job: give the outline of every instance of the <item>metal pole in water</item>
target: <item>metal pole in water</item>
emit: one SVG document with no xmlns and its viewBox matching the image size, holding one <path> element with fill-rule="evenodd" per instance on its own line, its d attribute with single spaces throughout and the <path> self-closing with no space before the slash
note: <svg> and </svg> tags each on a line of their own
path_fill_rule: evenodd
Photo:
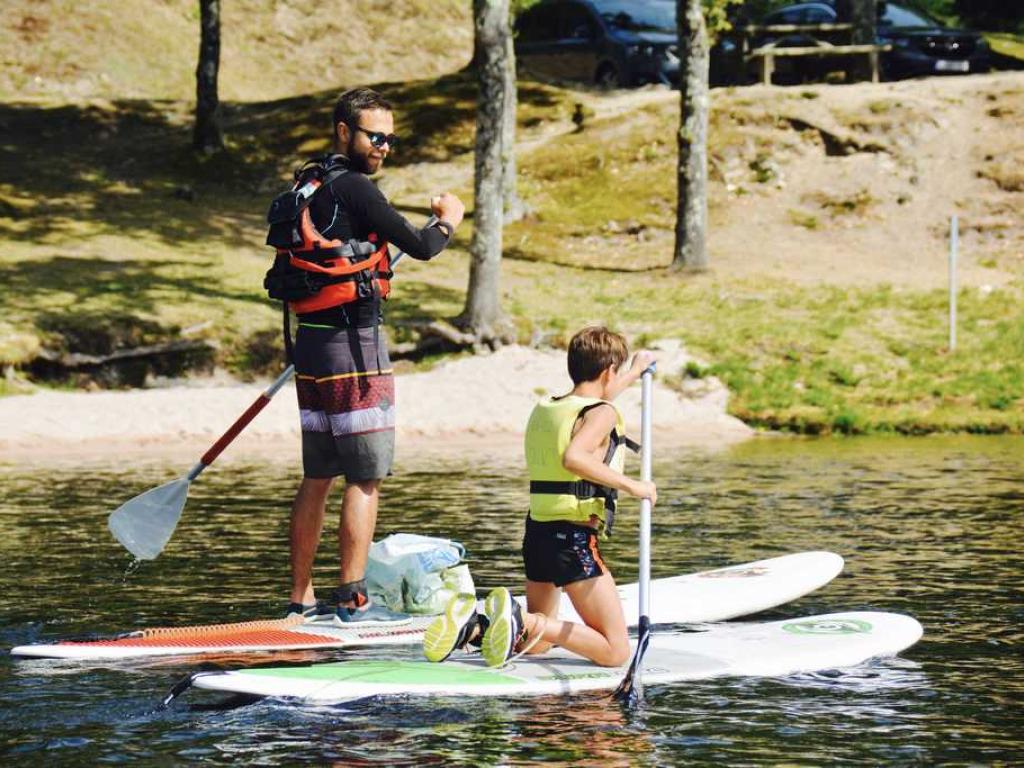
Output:
<svg viewBox="0 0 1024 768">
<path fill-rule="evenodd" d="M 956 270 L 959 234 L 958 217 L 955 215 L 951 217 L 950 232 L 949 271 L 949 351 L 954 351 L 956 347 L 957 296 L 957 289 Z"/>
</svg>

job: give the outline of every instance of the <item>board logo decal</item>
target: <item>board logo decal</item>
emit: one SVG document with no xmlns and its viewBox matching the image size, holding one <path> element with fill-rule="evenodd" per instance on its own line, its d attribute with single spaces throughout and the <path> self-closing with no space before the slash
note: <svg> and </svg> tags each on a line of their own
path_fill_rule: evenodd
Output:
<svg viewBox="0 0 1024 768">
<path fill-rule="evenodd" d="M 787 632 L 800 635 L 816 634 L 821 635 L 845 635 L 870 633 L 873 627 L 869 622 L 857 619 L 831 619 L 816 621 L 812 620 L 792 622 L 784 624 L 782 629 Z"/>
<path fill-rule="evenodd" d="M 367 639 L 373 639 L 409 635 L 423 634 L 425 630 L 421 627 L 413 627 L 411 628 L 403 628 L 386 630 L 359 632 L 355 633 L 357 637 L 362 640 Z"/>
<path fill-rule="evenodd" d="M 646 674 L 670 674 L 671 670 L 667 668 L 663 667 L 653 666 L 645 666 L 642 671 Z"/>
<path fill-rule="evenodd" d="M 769 573 L 769 568 L 758 566 L 756 567 L 732 567 L 709 571 L 697 574 L 698 578 L 747 578 L 761 576 L 765 575 Z"/>
<path fill-rule="evenodd" d="M 613 677 L 617 678 L 616 672 L 622 672 L 616 669 L 610 672 L 602 671 L 575 673 L 577 672 L 561 672 L 543 676 L 536 678 L 539 680 L 552 681 L 566 681 L 596 679 L 601 680 Z"/>
</svg>

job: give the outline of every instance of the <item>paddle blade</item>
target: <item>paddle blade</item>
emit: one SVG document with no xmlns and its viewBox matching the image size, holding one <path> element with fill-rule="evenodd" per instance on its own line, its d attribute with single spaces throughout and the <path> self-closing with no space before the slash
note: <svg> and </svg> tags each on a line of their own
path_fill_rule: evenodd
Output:
<svg viewBox="0 0 1024 768">
<path fill-rule="evenodd" d="M 108 528 L 117 540 L 139 560 L 154 560 L 164 548 L 174 531 L 182 512 L 187 497 L 189 482 L 188 478 L 181 478 L 148 491 L 133 498 L 113 512 L 108 518 Z"/>
<path fill-rule="evenodd" d="M 642 699 L 642 684 L 640 672 L 643 658 L 648 646 L 650 635 L 650 622 L 648 616 L 640 616 L 637 645 L 633 658 L 621 682 L 612 695 L 613 699 L 630 708 L 636 708 Z"/>
</svg>

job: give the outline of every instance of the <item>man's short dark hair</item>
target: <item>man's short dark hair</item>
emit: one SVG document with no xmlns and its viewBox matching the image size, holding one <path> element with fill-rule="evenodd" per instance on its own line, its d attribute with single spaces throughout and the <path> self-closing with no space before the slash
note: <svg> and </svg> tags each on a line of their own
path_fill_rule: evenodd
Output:
<svg viewBox="0 0 1024 768">
<path fill-rule="evenodd" d="M 391 104 L 379 93 L 371 88 L 359 87 L 347 91 L 341 95 L 335 106 L 333 116 L 333 130 L 337 132 L 337 125 L 342 122 L 351 127 L 357 126 L 362 111 L 375 110 L 393 111 Z"/>
</svg>

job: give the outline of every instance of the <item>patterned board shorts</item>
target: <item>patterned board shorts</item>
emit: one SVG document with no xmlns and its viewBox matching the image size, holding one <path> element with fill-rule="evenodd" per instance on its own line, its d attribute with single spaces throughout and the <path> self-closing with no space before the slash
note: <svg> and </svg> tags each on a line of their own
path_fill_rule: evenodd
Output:
<svg viewBox="0 0 1024 768">
<path fill-rule="evenodd" d="M 390 475 L 394 456 L 395 396 L 393 374 L 384 335 L 373 328 L 334 328 L 299 324 L 294 350 L 298 399 L 301 421 L 304 476 L 311 478 L 343 477 L 350 482 L 380 479 Z"/>
</svg>

